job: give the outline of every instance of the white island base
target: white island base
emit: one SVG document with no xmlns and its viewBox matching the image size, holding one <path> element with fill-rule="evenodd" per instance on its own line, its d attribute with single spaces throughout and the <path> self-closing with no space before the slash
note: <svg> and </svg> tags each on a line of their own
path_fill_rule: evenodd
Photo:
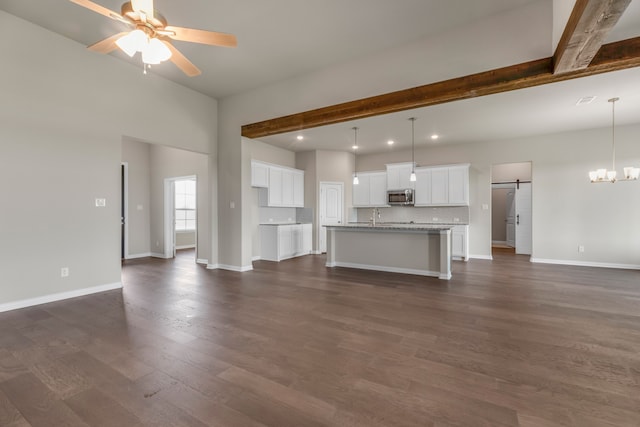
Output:
<svg viewBox="0 0 640 427">
<path fill-rule="evenodd" d="M 396 226 L 378 225 L 374 226 L 360 225 L 340 225 L 336 226 L 327 226 L 327 267 L 344 267 L 400 273 L 429 276 L 447 280 L 451 279 L 451 227 L 417 226 Z"/>
</svg>

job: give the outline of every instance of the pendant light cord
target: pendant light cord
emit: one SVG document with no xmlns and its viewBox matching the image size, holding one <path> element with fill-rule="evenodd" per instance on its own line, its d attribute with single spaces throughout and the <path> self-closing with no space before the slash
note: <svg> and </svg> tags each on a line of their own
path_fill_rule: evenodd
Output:
<svg viewBox="0 0 640 427">
<path fill-rule="evenodd" d="M 413 117 L 409 119 L 412 123 L 412 173 L 415 172 L 415 133 L 414 126 L 416 118 L 414 117 Z"/>
<path fill-rule="evenodd" d="M 352 128 L 354 131 L 354 175 L 357 176 L 356 159 L 357 147 L 358 149 L 357 140 L 357 135 L 358 127 L 354 127 Z"/>
<path fill-rule="evenodd" d="M 615 147 L 615 105 L 616 101 L 620 98 L 613 98 L 609 100 L 612 104 L 612 171 L 616 171 L 615 160 L 615 154 L 616 156 Z"/>
</svg>

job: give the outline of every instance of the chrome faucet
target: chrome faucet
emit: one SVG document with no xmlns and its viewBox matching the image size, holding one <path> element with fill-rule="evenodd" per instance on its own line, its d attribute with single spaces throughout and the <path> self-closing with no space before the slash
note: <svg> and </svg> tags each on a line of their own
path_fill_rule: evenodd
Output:
<svg viewBox="0 0 640 427">
<path fill-rule="evenodd" d="M 373 226 L 376 226 L 376 215 L 379 220 L 381 217 L 381 216 L 379 208 L 373 208 L 373 213 L 371 221 Z"/>
</svg>

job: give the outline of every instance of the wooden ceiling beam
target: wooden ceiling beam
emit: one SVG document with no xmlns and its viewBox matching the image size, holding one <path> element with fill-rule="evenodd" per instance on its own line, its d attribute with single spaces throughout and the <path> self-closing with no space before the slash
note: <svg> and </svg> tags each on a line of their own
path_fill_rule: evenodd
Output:
<svg viewBox="0 0 640 427">
<path fill-rule="evenodd" d="M 609 31 L 613 28 L 632 0 L 577 0 L 554 54 L 554 73 L 558 74 L 586 68 L 591 62 L 601 47 Z"/>
<path fill-rule="evenodd" d="M 242 137 L 256 138 L 359 119 L 417 108 L 531 87 L 582 77 L 640 66 L 640 37 L 603 45 L 588 67 L 560 74 L 554 74 L 552 57 L 532 61 L 448 80 L 321 108 L 254 123 L 242 126 Z"/>
</svg>

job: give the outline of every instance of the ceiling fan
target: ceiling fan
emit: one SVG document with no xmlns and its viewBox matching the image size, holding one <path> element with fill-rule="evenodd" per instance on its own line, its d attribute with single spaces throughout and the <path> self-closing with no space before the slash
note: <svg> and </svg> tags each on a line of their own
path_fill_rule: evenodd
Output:
<svg viewBox="0 0 640 427">
<path fill-rule="evenodd" d="M 198 75 L 202 72 L 172 45 L 171 40 L 175 40 L 227 47 L 237 47 L 236 36 L 229 34 L 173 26 L 169 26 L 166 19 L 154 9 L 153 0 L 132 0 L 122 4 L 121 13 L 117 13 L 89 0 L 69 0 L 72 2 L 95 12 L 133 27 L 135 29 L 116 34 L 89 46 L 88 49 L 97 52 L 107 54 L 119 48 L 132 58 L 137 52 L 141 52 L 145 72 L 150 65 L 155 65 L 170 59 L 177 67 L 190 77 Z"/>
</svg>

